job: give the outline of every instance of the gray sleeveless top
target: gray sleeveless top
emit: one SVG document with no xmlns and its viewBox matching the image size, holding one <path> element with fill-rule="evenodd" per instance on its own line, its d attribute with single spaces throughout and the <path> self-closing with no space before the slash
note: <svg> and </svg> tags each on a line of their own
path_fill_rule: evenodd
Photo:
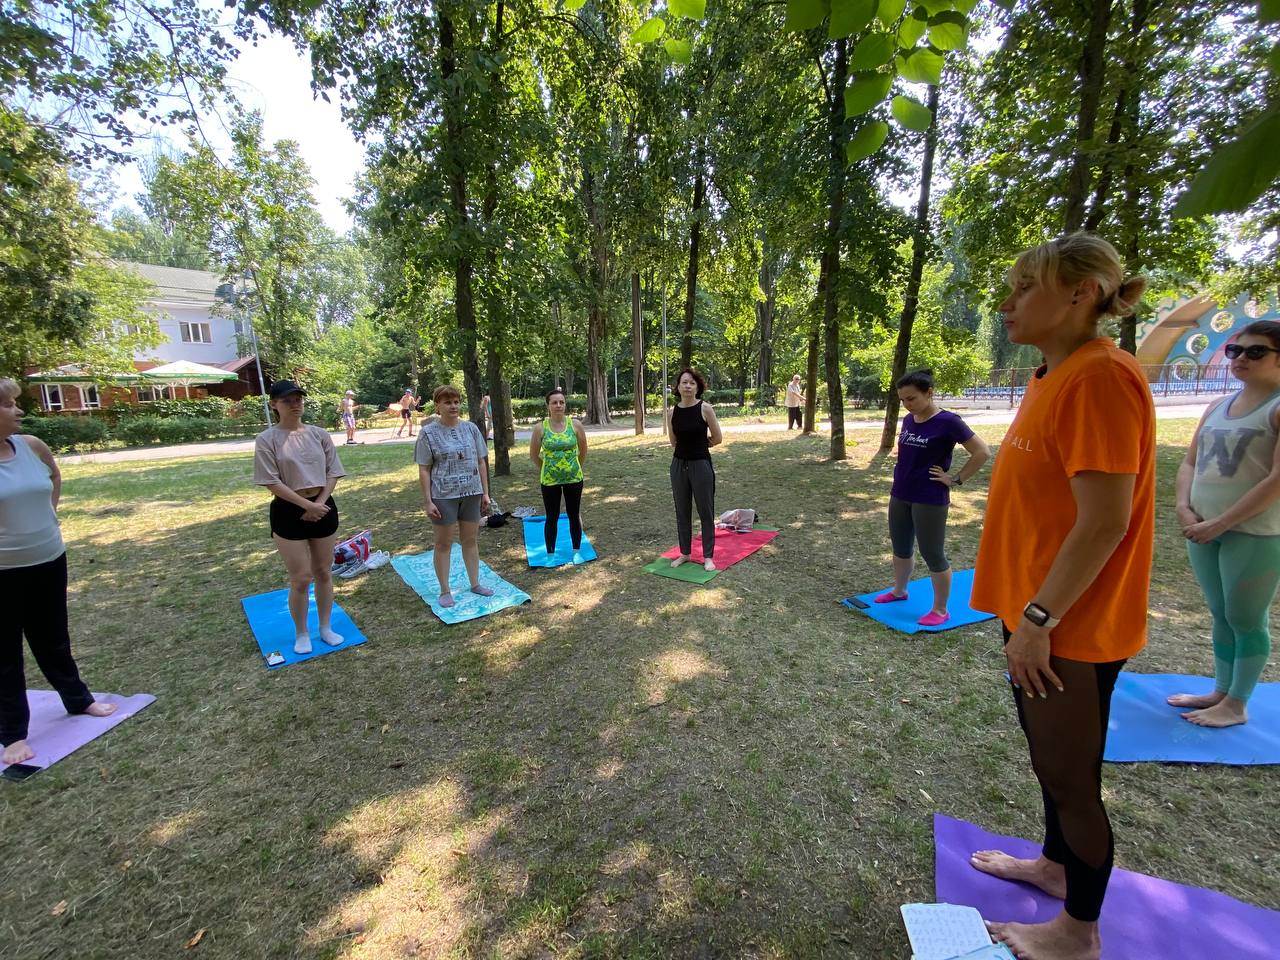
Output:
<svg viewBox="0 0 1280 960">
<path fill-rule="evenodd" d="M 0 463 L 0 569 L 34 566 L 56 560 L 65 550 L 56 515 L 52 505 L 52 476 L 49 468 L 36 454 L 22 436 L 14 435 L 6 442 L 0 440 L 0 449 L 11 443 L 16 455 Z"/>
<path fill-rule="evenodd" d="M 1191 495 L 1191 507 L 1206 520 L 1218 517 L 1270 474 L 1277 444 L 1277 431 L 1272 418 L 1280 403 L 1280 390 L 1256 408 L 1238 416 L 1229 416 L 1228 411 L 1239 393 L 1219 403 L 1210 411 L 1200 430 Z M 1232 530 L 1257 535 L 1280 535 L 1280 502 L 1276 502 L 1262 512 L 1237 525 Z"/>
</svg>

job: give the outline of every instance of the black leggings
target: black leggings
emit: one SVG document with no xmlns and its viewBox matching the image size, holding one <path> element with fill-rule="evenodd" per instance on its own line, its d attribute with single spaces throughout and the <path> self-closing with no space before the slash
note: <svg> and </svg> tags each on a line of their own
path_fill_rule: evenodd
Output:
<svg viewBox="0 0 1280 960">
<path fill-rule="evenodd" d="M 1012 687 L 1018 718 L 1028 742 L 1033 769 L 1041 786 L 1045 814 L 1044 857 L 1064 866 L 1066 881 L 1065 910 L 1073 919 L 1093 923 L 1099 917 L 1112 869 L 1114 850 L 1113 834 L 1101 795 L 1101 773 L 1112 692 L 1125 660 L 1103 663 L 1090 663 L 1051 656 L 1050 665 L 1065 687 L 1062 694 L 1049 685 L 1047 699 L 1025 696 L 1020 688 Z M 1012 634 L 1004 628 L 1005 642 Z"/>
<path fill-rule="evenodd" d="M 71 653 L 67 611 L 67 562 L 64 553 L 52 561 L 38 565 L 0 570 L 0 605 L 6 612 L 0 619 L 0 744 L 5 747 L 28 737 L 29 712 L 24 671 L 23 634 L 41 671 L 60 696 L 69 715 L 83 713 L 95 700 L 81 679 Z"/>
<path fill-rule="evenodd" d="M 574 483 L 555 485 L 541 485 L 541 489 L 545 515 L 544 534 L 546 550 L 549 556 L 555 553 L 560 511 L 561 490 L 564 494 L 565 513 L 567 514 L 572 547 L 576 552 L 581 546 L 582 532 L 580 510 L 584 481 L 578 481 Z"/>
<path fill-rule="evenodd" d="M 798 428 L 802 427 L 803 407 L 788 407 L 788 424 L 787 429 L 790 430 L 793 425 Z"/>
</svg>

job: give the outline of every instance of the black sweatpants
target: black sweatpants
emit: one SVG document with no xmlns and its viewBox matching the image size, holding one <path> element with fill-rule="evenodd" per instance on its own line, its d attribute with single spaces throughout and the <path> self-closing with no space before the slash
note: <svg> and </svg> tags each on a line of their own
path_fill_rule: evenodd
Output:
<svg viewBox="0 0 1280 960">
<path fill-rule="evenodd" d="M 695 502 L 699 515 L 704 559 L 711 559 L 714 553 L 716 516 L 714 510 L 715 475 L 711 460 L 685 460 L 673 457 L 670 474 L 675 505 L 678 539 L 681 555 L 689 556 L 692 549 L 692 507 Z"/>
<path fill-rule="evenodd" d="M 1017 686 L 1012 687 L 1018 717 L 1029 746 L 1033 769 L 1041 786 L 1045 814 L 1044 857 L 1064 866 L 1066 879 L 1065 911 L 1073 918 L 1087 923 L 1098 920 L 1113 866 L 1114 838 L 1101 795 L 1101 773 L 1112 693 L 1124 660 L 1105 663 L 1090 663 L 1051 656 L 1050 665 L 1065 687 L 1062 693 L 1047 684 L 1048 698 L 1027 695 Z M 1012 634 L 1004 627 L 1005 643 Z"/>
<path fill-rule="evenodd" d="M 27 737 L 29 720 L 22 645 L 24 634 L 40 669 L 49 683 L 59 694 L 68 714 L 83 713 L 95 700 L 81 679 L 71 654 L 67 609 L 67 562 L 64 553 L 53 561 L 28 567 L 0 569 L 0 606 L 5 612 L 0 618 L 0 746 L 6 747 Z"/>
<path fill-rule="evenodd" d="M 797 428 L 802 428 L 803 407 L 788 407 L 788 424 L 787 429 L 790 430 L 793 425 Z"/>
<path fill-rule="evenodd" d="M 555 554 L 560 510 L 561 491 L 563 491 L 565 508 L 568 520 L 572 549 L 576 552 L 581 546 L 582 532 L 580 510 L 584 481 L 578 481 L 570 484 L 550 485 L 541 485 L 541 490 L 546 520 L 544 524 L 544 536 L 546 551 L 549 556 Z"/>
</svg>

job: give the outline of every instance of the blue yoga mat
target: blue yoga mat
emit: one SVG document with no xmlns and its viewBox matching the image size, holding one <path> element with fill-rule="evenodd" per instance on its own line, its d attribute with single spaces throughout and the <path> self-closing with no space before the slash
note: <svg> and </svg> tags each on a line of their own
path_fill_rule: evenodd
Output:
<svg viewBox="0 0 1280 960">
<path fill-rule="evenodd" d="M 331 628 L 343 637 L 343 644 L 332 647 L 320 639 L 318 617 L 313 585 L 309 595 L 308 624 L 312 642 L 312 653 L 299 655 L 294 652 L 295 630 L 287 607 L 288 589 L 283 589 L 248 597 L 242 600 L 244 611 L 265 661 L 269 660 L 274 652 L 285 658 L 280 662 L 266 664 L 272 669 L 308 660 L 365 643 L 366 638 L 342 608 L 335 602 L 332 609 Z"/>
<path fill-rule="evenodd" d="M 908 634 L 920 632 L 940 632 L 962 626 L 994 619 L 994 615 L 974 610 L 969 605 L 973 582 L 974 570 L 953 570 L 951 591 L 948 607 L 951 617 L 944 624 L 934 627 L 923 627 L 915 622 L 932 608 L 933 594 L 931 579 L 927 577 L 911 581 L 908 585 L 908 598 L 902 601 L 882 604 L 874 603 L 875 597 L 889 588 L 844 599 L 841 603 L 895 630 Z M 855 598 L 868 606 L 863 610 L 853 603 Z"/>
<path fill-rule="evenodd" d="M 1259 683 L 1248 705 L 1249 720 L 1246 724 L 1216 729 L 1196 726 L 1180 717 L 1188 709 L 1171 707 L 1166 702 L 1167 697 L 1176 693 L 1207 694 L 1214 690 L 1214 682 L 1211 678 L 1170 674 L 1139 674 L 1125 671 L 1120 674 L 1113 694 L 1104 760 L 1111 762 L 1170 762 L 1236 765 L 1280 764 L 1280 683 Z"/>
<path fill-rule="evenodd" d="M 482 560 L 479 565 L 480 584 L 495 591 L 493 597 L 485 597 L 472 593 L 463 562 L 460 545 L 454 543 L 451 549 L 450 586 L 455 602 L 454 606 L 445 609 L 439 606 L 439 588 L 433 565 L 434 551 L 393 557 L 392 565 L 397 572 L 431 608 L 433 613 L 446 624 L 454 624 L 482 617 L 506 608 L 529 602 L 532 598 L 526 593 L 497 575 Z"/>
<path fill-rule="evenodd" d="M 525 546 L 529 567 L 557 567 L 574 563 L 568 524 L 568 516 L 562 513 L 559 517 L 558 522 L 555 553 L 549 557 L 546 553 L 544 531 L 546 518 L 541 516 L 526 518 L 523 524 Z M 586 563 L 598 557 L 584 530 L 579 551 L 580 563 Z"/>
</svg>

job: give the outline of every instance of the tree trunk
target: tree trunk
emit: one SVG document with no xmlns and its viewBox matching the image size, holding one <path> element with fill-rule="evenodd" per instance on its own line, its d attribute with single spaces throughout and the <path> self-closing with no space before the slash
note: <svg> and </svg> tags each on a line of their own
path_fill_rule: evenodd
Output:
<svg viewBox="0 0 1280 960">
<path fill-rule="evenodd" d="M 478 361 L 476 317 L 472 285 L 473 265 L 468 244 L 465 240 L 455 260 L 455 316 L 462 338 L 462 360 L 465 391 L 469 410 L 479 410 L 483 392 Z M 467 181 L 463 127 L 456 92 L 444 97 L 442 106 L 445 122 L 444 164 L 449 188 L 454 233 L 465 235 L 469 217 L 467 207 Z M 451 17 L 437 7 L 442 78 L 446 89 L 452 88 L 451 80 L 456 72 L 454 44 L 454 29 Z"/>
<path fill-rule="evenodd" d="M 816 407 L 818 376 L 818 361 L 821 331 L 819 315 L 815 304 L 808 340 L 807 349 L 804 425 L 803 433 L 813 433 L 816 429 Z"/>
<path fill-rule="evenodd" d="M 831 426 L 830 459 L 834 461 L 847 459 L 843 418 L 843 394 L 840 376 L 840 338 L 839 334 L 838 287 L 840 263 L 840 230 L 844 207 L 846 121 L 843 96 L 847 79 L 846 56 L 846 39 L 836 41 L 836 54 L 831 96 L 829 106 L 829 146 L 828 195 L 829 215 L 824 254 L 824 355 Z"/>
<path fill-rule="evenodd" d="M 688 262 L 686 274 L 686 296 L 684 312 L 684 324 L 681 342 L 681 367 L 688 367 L 692 365 L 692 334 L 694 328 L 702 213 L 705 196 L 705 180 L 704 176 L 705 156 L 704 148 L 700 143 L 696 155 L 696 171 L 692 204 Z"/>
<path fill-rule="evenodd" d="M 608 389 L 607 376 L 603 369 L 602 356 L 607 333 L 604 300 L 607 294 L 609 278 L 609 257 L 607 233 L 603 211 L 595 195 L 595 178 L 584 158 L 582 188 L 584 205 L 590 226 L 589 254 L 590 260 L 590 295 L 587 336 L 587 389 L 585 422 L 589 424 L 606 424 L 611 422 L 608 407 Z"/>
<path fill-rule="evenodd" d="M 905 372 L 909 355 L 911 333 L 917 311 L 920 286 L 926 256 L 929 227 L 928 217 L 932 172 L 936 150 L 938 121 L 938 87 L 932 84 L 928 89 L 928 107 L 934 118 L 926 133 L 921 179 L 913 236 L 913 255 L 895 349 L 880 449 L 885 452 L 893 448 L 897 432 L 899 404 L 896 385 Z"/>
<path fill-rule="evenodd" d="M 766 241 L 763 248 L 763 254 L 759 277 L 760 288 L 765 294 L 765 299 L 755 303 L 760 342 L 759 357 L 756 380 L 758 406 L 773 406 L 775 401 L 772 384 L 773 374 L 773 348 L 772 344 L 776 306 L 777 279 L 775 265 L 770 261 L 771 251 Z"/>
<path fill-rule="evenodd" d="M 1080 229 L 1084 223 L 1086 201 L 1088 197 L 1091 180 L 1092 143 L 1105 79 L 1105 54 L 1113 0 L 1092 0 L 1089 11 L 1090 15 L 1089 26 L 1079 64 L 1080 96 L 1075 143 L 1068 179 L 1064 210 L 1064 230 L 1069 233 Z"/>
<path fill-rule="evenodd" d="M 633 348 L 632 354 L 633 368 L 633 387 L 635 435 L 643 435 L 645 431 L 645 402 L 644 341 L 643 314 L 641 308 L 641 290 L 640 275 L 636 270 L 631 272 L 632 326 Z"/>
</svg>

